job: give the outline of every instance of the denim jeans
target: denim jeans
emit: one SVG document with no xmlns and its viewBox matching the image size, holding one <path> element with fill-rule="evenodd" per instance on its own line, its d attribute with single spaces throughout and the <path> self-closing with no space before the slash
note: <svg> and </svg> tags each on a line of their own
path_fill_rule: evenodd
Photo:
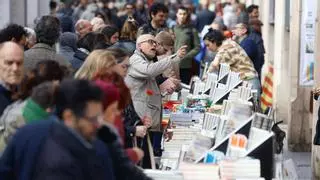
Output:
<svg viewBox="0 0 320 180">
<path fill-rule="evenodd" d="M 260 81 L 258 77 L 256 77 L 254 78 L 249 80 L 245 80 L 249 83 L 252 84 L 252 89 L 257 90 L 258 97 L 262 96 L 261 95 L 261 85 Z"/>
</svg>

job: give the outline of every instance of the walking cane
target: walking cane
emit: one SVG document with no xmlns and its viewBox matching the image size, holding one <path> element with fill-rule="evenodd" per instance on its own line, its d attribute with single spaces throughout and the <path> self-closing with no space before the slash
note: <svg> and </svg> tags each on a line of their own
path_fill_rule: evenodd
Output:
<svg viewBox="0 0 320 180">
<path fill-rule="evenodd" d="M 151 167 L 152 169 L 156 169 L 154 155 L 152 144 L 150 139 L 149 132 L 147 135 L 147 141 L 149 153 L 151 163 Z"/>
</svg>

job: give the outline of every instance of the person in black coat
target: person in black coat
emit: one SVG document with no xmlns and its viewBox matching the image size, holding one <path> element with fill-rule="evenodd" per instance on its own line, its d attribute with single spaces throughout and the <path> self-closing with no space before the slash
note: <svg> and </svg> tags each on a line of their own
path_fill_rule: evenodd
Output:
<svg viewBox="0 0 320 180">
<path fill-rule="evenodd" d="M 319 123 L 320 117 L 320 106 L 318 109 L 318 118 L 316 126 L 316 132 L 314 138 L 313 144 L 316 145 L 320 145 L 320 121 Z M 318 100 L 320 93 L 320 88 L 318 88 L 314 90 L 314 100 L 318 101 L 319 99 Z"/>
<path fill-rule="evenodd" d="M 211 11 L 207 8 L 209 8 L 209 3 L 205 3 L 207 4 L 204 4 L 202 8 L 203 8 L 202 10 L 197 13 L 197 17 L 195 26 L 198 32 L 201 32 L 203 29 L 205 25 L 207 25 L 211 24 L 214 20 L 216 16 L 215 12 Z"/>
<path fill-rule="evenodd" d="M 99 122 L 98 120 L 102 113 L 102 93 L 100 89 L 89 81 L 83 80 L 64 80 L 57 89 L 56 98 L 56 116 L 52 116 L 48 119 L 22 127 L 15 135 L 7 147 L 0 160 L 0 179 L 41 180 L 45 179 L 48 180 L 64 180 L 75 179 L 79 180 L 98 179 L 106 179 L 111 180 L 115 179 L 110 150 L 103 142 L 96 138 L 96 134 Z"/>
<path fill-rule="evenodd" d="M 111 154 L 113 164 L 114 168 L 115 176 L 117 180 L 151 180 L 151 178 L 147 177 L 143 172 L 143 171 L 138 168 L 128 157 L 121 145 L 118 135 L 116 134 L 114 129 L 107 125 L 103 125 L 98 132 L 98 136 L 102 141 L 106 143 L 108 147 Z"/>
<path fill-rule="evenodd" d="M 104 39 L 104 35 L 100 33 L 91 32 L 87 34 L 77 42 L 77 45 L 78 49 L 76 50 L 73 58 L 70 62 L 74 70 L 77 71 L 82 65 L 87 57 L 96 47 L 102 43 L 105 43 Z"/>
</svg>

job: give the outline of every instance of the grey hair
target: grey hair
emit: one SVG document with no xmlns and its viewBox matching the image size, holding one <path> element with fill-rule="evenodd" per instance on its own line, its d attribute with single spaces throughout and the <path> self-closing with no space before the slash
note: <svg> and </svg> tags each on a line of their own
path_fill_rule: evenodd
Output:
<svg viewBox="0 0 320 180">
<path fill-rule="evenodd" d="M 36 41 L 36 34 L 34 30 L 34 29 L 28 27 L 24 27 L 24 28 L 27 33 L 27 37 L 26 38 L 27 42 L 34 43 L 36 42 L 29 42 L 32 41 Z"/>
</svg>

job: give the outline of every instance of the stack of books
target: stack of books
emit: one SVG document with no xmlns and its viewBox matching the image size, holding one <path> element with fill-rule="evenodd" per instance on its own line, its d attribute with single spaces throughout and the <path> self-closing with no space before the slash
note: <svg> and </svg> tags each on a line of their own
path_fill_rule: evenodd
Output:
<svg viewBox="0 0 320 180">
<path fill-rule="evenodd" d="M 212 131 L 216 129 L 220 120 L 220 116 L 216 114 L 210 113 L 205 113 L 202 127 L 203 130 L 207 130 Z"/>
<path fill-rule="evenodd" d="M 186 163 L 184 162 L 180 164 L 179 169 L 183 174 L 184 178 L 184 180 L 220 180 L 219 173 L 219 167 L 218 165 L 210 164 L 200 164 Z"/>
<path fill-rule="evenodd" d="M 228 97 L 229 100 L 241 100 L 246 101 L 252 96 L 251 93 L 251 88 L 245 87 L 246 86 L 242 86 L 236 89 L 233 89 L 230 93 Z"/>
<path fill-rule="evenodd" d="M 240 159 L 238 160 L 227 160 L 220 162 L 219 166 L 220 168 L 220 173 L 221 179 L 237 179 L 241 178 L 252 179 L 260 179 L 260 161 L 255 159 Z"/>
<path fill-rule="evenodd" d="M 269 131 L 271 130 L 273 124 L 273 120 L 269 117 L 263 114 L 257 113 L 256 112 L 256 116 L 254 118 L 252 126 L 257 128 Z"/>
<path fill-rule="evenodd" d="M 176 112 L 175 113 L 171 113 L 170 115 L 170 119 L 173 124 L 181 126 L 189 126 L 193 124 L 192 119 L 192 113 Z"/>
<path fill-rule="evenodd" d="M 212 147 L 213 143 L 213 138 L 208 137 L 200 134 L 197 134 L 193 139 L 190 145 L 189 146 L 187 151 L 183 160 L 187 162 L 193 162 L 200 158 Z"/>
<path fill-rule="evenodd" d="M 181 160 L 185 157 L 183 153 L 183 157 L 181 153 L 183 146 L 183 151 L 187 152 L 187 147 L 191 144 L 193 139 L 195 135 L 200 133 L 200 128 L 196 128 L 190 127 L 191 128 L 178 126 L 176 128 L 172 129 L 174 135 L 172 140 L 168 142 L 164 141 L 163 143 L 164 151 L 163 150 L 161 161 L 163 169 L 176 169 L 178 165 L 178 161 L 181 156 L 182 156 Z"/>
<path fill-rule="evenodd" d="M 148 169 L 144 170 L 144 173 L 150 177 L 155 180 L 169 180 L 167 179 L 174 180 L 184 180 L 183 174 L 181 172 L 177 171 L 165 171 L 155 170 Z"/>
</svg>

